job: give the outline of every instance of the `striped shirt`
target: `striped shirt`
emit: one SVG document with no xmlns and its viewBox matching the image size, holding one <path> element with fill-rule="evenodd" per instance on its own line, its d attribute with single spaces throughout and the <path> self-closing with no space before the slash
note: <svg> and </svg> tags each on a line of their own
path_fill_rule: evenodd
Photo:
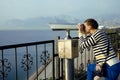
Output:
<svg viewBox="0 0 120 80">
<path fill-rule="evenodd" d="M 92 46 L 93 48 L 93 52 L 96 59 L 96 62 L 101 64 L 105 62 L 105 58 L 107 62 L 108 61 L 112 59 L 117 58 L 116 54 L 112 47 L 110 42 L 109 41 L 105 32 L 101 30 L 97 30 L 94 34 L 92 34 L 86 41 L 83 37 L 82 35 L 79 40 L 80 50 L 83 51 L 84 49 Z M 108 49 L 108 43 L 109 45 L 109 52 Z M 108 56 L 107 54 L 108 52 Z"/>
</svg>

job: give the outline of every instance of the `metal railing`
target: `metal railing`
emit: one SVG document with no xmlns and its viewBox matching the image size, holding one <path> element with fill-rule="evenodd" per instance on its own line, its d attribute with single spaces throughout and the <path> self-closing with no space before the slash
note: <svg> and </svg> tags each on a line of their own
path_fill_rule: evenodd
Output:
<svg viewBox="0 0 120 80">
<path fill-rule="evenodd" d="M 19 44 L 12 45 L 0 46 L 0 80 L 30 80 L 31 75 L 35 74 L 33 79 L 31 80 L 40 80 L 39 74 L 41 74 L 44 67 L 45 72 L 44 77 L 45 80 L 49 77 L 45 76 L 47 75 L 46 71 L 46 67 L 52 60 L 52 65 L 50 66 L 52 66 L 50 70 L 52 70 L 51 78 L 54 80 L 55 75 L 54 74 L 54 50 L 55 52 L 54 47 L 54 40 L 50 40 L 46 41 L 35 42 Z M 42 69 L 38 69 L 41 67 L 42 65 Z"/>
</svg>

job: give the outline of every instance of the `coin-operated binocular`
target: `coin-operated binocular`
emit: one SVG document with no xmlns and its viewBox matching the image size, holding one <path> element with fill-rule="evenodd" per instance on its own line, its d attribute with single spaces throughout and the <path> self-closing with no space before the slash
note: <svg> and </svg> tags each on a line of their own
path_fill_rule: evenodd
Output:
<svg viewBox="0 0 120 80">
<path fill-rule="evenodd" d="M 66 36 L 64 40 L 63 39 L 59 39 L 58 42 L 58 52 L 59 58 L 64 58 L 65 60 L 65 80 L 74 80 L 74 58 L 77 57 L 78 57 L 78 39 L 72 39 L 70 35 L 70 31 L 73 30 L 78 30 L 76 26 L 78 25 L 70 24 L 50 24 L 50 28 L 51 27 L 53 31 L 66 31 Z"/>
<path fill-rule="evenodd" d="M 76 39 L 71 39 L 67 40 L 58 40 L 58 49 L 59 57 L 62 58 L 68 58 L 69 59 L 78 57 L 78 40 Z"/>
<path fill-rule="evenodd" d="M 58 40 L 58 52 L 59 58 L 63 58 L 70 59 L 78 57 L 78 39 L 72 39 L 70 35 L 70 31 L 73 30 L 78 30 L 76 26 L 78 25 L 70 24 L 50 24 L 50 28 L 51 27 L 53 31 L 66 31 L 66 36 L 64 40 L 62 39 Z"/>
</svg>

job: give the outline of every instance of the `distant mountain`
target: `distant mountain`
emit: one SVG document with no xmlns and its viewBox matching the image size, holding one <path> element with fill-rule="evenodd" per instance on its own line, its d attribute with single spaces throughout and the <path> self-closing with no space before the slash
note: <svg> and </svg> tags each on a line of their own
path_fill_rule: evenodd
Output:
<svg viewBox="0 0 120 80">
<path fill-rule="evenodd" d="M 5 24 L 0 24 L 1 27 L 5 27 L 7 30 L 7 28 L 10 29 L 50 29 L 49 24 L 50 23 L 61 23 L 59 24 L 72 23 L 77 24 L 79 22 L 83 22 L 83 20 L 82 20 L 68 16 L 64 15 L 60 16 L 52 17 L 43 17 L 31 18 L 23 20 L 19 19 L 12 19 L 5 22 L 3 23 Z M 119 26 L 120 24 L 120 15 L 107 15 L 109 16 L 96 17 L 96 19 L 99 23 L 100 25 L 109 26 Z"/>
<path fill-rule="evenodd" d="M 99 17 L 97 18 L 99 22 L 99 24 L 106 26 L 120 26 L 120 15 L 108 15 L 106 16 Z"/>
<path fill-rule="evenodd" d="M 49 25 L 51 23 L 58 23 L 62 24 L 69 23 L 76 23 L 80 21 L 78 19 L 67 16 L 58 16 L 56 17 L 45 17 L 31 18 L 23 20 L 17 19 L 12 19 L 5 22 L 3 23 L 5 24 L 0 25 L 1 26 L 3 26 L 7 28 L 16 29 L 49 29 L 50 28 Z"/>
</svg>

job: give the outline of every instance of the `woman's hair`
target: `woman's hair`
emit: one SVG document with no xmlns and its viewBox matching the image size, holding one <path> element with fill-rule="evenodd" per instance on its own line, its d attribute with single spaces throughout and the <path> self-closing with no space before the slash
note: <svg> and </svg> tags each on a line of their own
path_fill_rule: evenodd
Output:
<svg viewBox="0 0 120 80">
<path fill-rule="evenodd" d="M 88 24 L 86 25 L 90 25 L 93 29 L 98 29 L 98 25 L 97 21 L 91 18 L 86 20 L 83 22 Z"/>
</svg>

